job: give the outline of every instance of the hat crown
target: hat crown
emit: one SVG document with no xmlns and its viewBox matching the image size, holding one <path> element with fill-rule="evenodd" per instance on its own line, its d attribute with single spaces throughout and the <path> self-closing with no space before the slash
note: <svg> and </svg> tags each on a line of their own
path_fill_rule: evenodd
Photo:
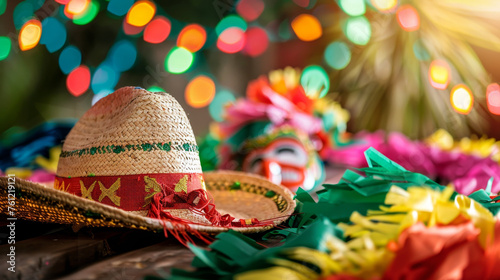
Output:
<svg viewBox="0 0 500 280">
<path fill-rule="evenodd" d="M 152 93 L 141 88 L 125 87 L 103 98 L 85 113 L 68 135 L 63 146 L 57 172 L 58 177 L 108 176 L 142 174 L 171 173 L 201 173 L 201 169 L 197 146 L 192 128 L 186 114 L 179 103 L 170 95 L 166 93 Z"/>
</svg>

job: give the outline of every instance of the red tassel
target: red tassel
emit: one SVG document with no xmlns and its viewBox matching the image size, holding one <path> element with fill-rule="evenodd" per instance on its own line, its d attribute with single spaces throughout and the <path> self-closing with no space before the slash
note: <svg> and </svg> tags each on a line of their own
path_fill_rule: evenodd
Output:
<svg viewBox="0 0 500 280">
<path fill-rule="evenodd" d="M 202 233 L 198 231 L 194 230 L 190 228 L 189 224 L 193 224 L 193 222 L 191 221 L 172 216 L 169 212 L 164 211 L 163 206 L 166 202 L 162 200 L 168 199 L 164 190 L 162 192 L 157 194 L 153 196 L 147 216 L 151 218 L 159 219 L 163 225 L 165 237 L 168 237 L 169 233 L 185 246 L 189 243 L 195 243 L 189 234 L 190 234 L 198 238 L 207 244 L 212 243 L 212 240 L 207 233 Z M 167 227 L 167 223 L 165 222 L 170 222 L 171 228 Z"/>
<path fill-rule="evenodd" d="M 197 223 L 192 221 L 172 216 L 170 213 L 165 211 L 165 205 L 173 205 L 177 203 L 184 203 L 189 205 L 189 210 L 195 214 L 203 215 L 213 226 L 228 227 L 251 227 L 268 225 L 272 225 L 273 221 L 261 222 L 257 219 L 243 220 L 236 220 L 228 214 L 222 215 L 216 210 L 213 200 L 205 190 L 199 189 L 192 191 L 188 194 L 172 194 L 168 195 L 163 188 L 162 192 L 158 193 L 152 198 L 147 216 L 151 218 L 160 219 L 164 227 L 164 233 L 167 238 L 169 233 L 187 247 L 187 243 L 194 243 L 192 239 L 189 235 L 190 234 L 198 238 L 209 245 L 213 240 L 207 233 L 203 233 L 193 229 L 188 225 Z M 166 221 L 172 225 L 172 229 L 167 228 Z M 246 223 L 250 220 L 250 224 Z"/>
</svg>

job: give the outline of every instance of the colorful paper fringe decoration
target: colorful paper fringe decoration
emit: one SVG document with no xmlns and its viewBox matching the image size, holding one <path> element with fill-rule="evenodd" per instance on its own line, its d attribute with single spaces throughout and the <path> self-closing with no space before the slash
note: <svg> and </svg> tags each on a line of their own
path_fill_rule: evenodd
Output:
<svg viewBox="0 0 500 280">
<path fill-rule="evenodd" d="M 399 133 L 391 133 L 386 138 L 383 132 L 368 133 L 364 132 L 357 134 L 354 138 L 358 141 L 350 146 L 340 147 L 331 151 L 329 156 L 332 162 L 353 167 L 366 167 L 363 151 L 369 147 L 373 147 L 392 160 L 400 164 L 405 168 L 411 171 L 421 173 L 434 179 L 443 184 L 448 184 L 454 187 L 457 192 L 468 195 L 490 184 L 493 193 L 500 193 L 500 166 L 498 159 L 500 153 L 498 149 L 499 144 L 491 139 L 476 140 L 465 138 L 458 142 L 454 142 L 450 135 L 443 131 L 438 131 L 424 141 L 413 141 Z"/>
<path fill-rule="evenodd" d="M 292 228 L 272 231 L 267 237 L 283 234 L 286 238 L 280 247 L 265 248 L 250 238 L 232 231 L 220 234 L 208 250 L 190 245 L 196 256 L 192 264 L 198 270 L 194 271 L 173 270 L 171 279 L 336 279 L 500 279 L 500 270 L 495 269 L 500 263 L 500 220 L 492 213 L 497 213 L 500 206 L 496 199 L 489 199 L 488 190 L 481 190 L 468 197 L 458 194 L 451 188 L 440 185 L 421 174 L 410 172 L 385 157 L 374 149 L 369 149 L 365 154 L 370 167 L 362 169 L 365 177 L 348 170 L 338 185 L 325 185 L 325 189 L 317 192 L 319 198 L 317 203 L 305 192 L 298 193 L 299 206 L 296 210 L 301 214 L 291 221 Z"/>
<path fill-rule="evenodd" d="M 27 179 L 34 182 L 43 183 L 53 182 L 61 149 L 61 144 L 75 123 L 72 119 L 63 121 L 53 121 L 44 123 L 28 131 L 15 131 L 12 129 L 4 133 L 0 142 L 0 175 L 7 174 L 15 174 L 17 178 Z"/>
</svg>

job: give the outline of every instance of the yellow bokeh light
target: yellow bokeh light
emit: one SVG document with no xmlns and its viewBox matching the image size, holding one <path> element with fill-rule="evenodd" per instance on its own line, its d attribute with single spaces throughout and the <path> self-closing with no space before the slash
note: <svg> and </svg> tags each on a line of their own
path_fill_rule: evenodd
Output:
<svg viewBox="0 0 500 280">
<path fill-rule="evenodd" d="M 28 50 L 33 48 L 38 44 L 41 37 L 42 30 L 42 26 L 40 21 L 35 19 L 32 19 L 25 23 L 21 29 L 21 30 L 19 34 L 19 45 L 21 50 L 24 51 Z"/>
<path fill-rule="evenodd" d="M 185 90 L 185 97 L 187 104 L 195 108 L 199 108 L 204 107 L 210 104 L 214 97 L 216 89 L 214 81 L 210 78 L 206 76 L 200 75 L 190 81 Z"/>
<path fill-rule="evenodd" d="M 473 101 L 474 101 L 473 97 L 472 92 L 466 85 L 460 84 L 459 84 L 452 89 L 450 96 L 450 101 L 455 111 L 461 114 L 469 114 L 473 106 Z"/>
<path fill-rule="evenodd" d="M 431 84 L 434 88 L 442 90 L 447 88 L 449 84 L 450 80 L 450 70 L 449 65 L 444 61 L 440 60 L 436 60 L 431 63 L 429 70 L 429 80 Z"/>
<path fill-rule="evenodd" d="M 127 14 L 126 19 L 127 23 L 133 26 L 140 27 L 144 26 L 150 22 L 154 16 L 156 12 L 156 8 L 155 4 L 149 1 L 138 1 L 131 7 Z"/>
<path fill-rule="evenodd" d="M 378 10 L 382 12 L 393 12 L 397 6 L 398 2 L 398 0 L 371 0 L 372 5 Z"/>
<path fill-rule="evenodd" d="M 322 28 L 320 23 L 318 19 L 312 15 L 306 14 L 301 14 L 294 19 L 291 23 L 291 27 L 299 39 L 303 41 L 312 41 L 317 39 L 322 36 Z"/>
<path fill-rule="evenodd" d="M 65 12 L 70 15 L 77 15 L 81 14 L 86 11 L 86 10 L 89 6 L 90 2 L 90 0 L 71 0 L 66 4 L 65 8 Z"/>
</svg>

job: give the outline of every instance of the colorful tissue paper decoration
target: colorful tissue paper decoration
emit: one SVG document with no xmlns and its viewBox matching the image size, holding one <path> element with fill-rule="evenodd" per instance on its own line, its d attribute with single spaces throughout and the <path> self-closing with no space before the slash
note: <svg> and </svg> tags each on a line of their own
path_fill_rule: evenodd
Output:
<svg viewBox="0 0 500 280">
<path fill-rule="evenodd" d="M 324 98 L 329 89 L 329 80 L 321 66 L 312 66 L 301 71 L 290 67 L 272 72 L 267 76 L 262 76 L 248 84 L 246 97 L 226 106 L 222 118 L 222 122 L 213 124 L 211 133 L 200 146 L 200 155 L 205 169 L 219 168 L 226 169 L 235 169 L 263 175 L 273 182 L 284 185 L 295 191 L 299 187 L 310 190 L 319 185 L 324 178 L 324 173 L 322 160 L 328 160 L 329 151 L 348 142 L 345 130 L 349 114 L 336 103 Z"/>
<path fill-rule="evenodd" d="M 457 151 L 464 154 L 484 158 L 490 158 L 494 161 L 500 163 L 500 142 L 495 139 L 491 138 L 482 137 L 480 138 L 473 136 L 470 138 L 463 138 L 457 141 L 454 140 L 451 134 L 446 131 L 442 129 L 437 131 L 426 139 L 424 141 L 432 146 L 436 146 L 443 150 L 450 151 Z"/>
<path fill-rule="evenodd" d="M 53 183 L 61 150 L 60 142 L 61 143 L 74 125 L 75 121 L 69 120 L 57 122 L 47 122 L 28 131 L 20 131 L 4 132 L 0 144 L 0 174 L 15 174 L 16 177 L 40 183 Z"/>
<path fill-rule="evenodd" d="M 500 209 L 500 203 L 475 201 L 472 197 L 481 198 L 485 195 L 484 189 L 468 197 L 458 194 L 451 188 L 439 185 L 421 174 L 410 172 L 385 157 L 372 148 L 365 152 L 369 167 L 361 170 L 366 176 L 351 171 L 347 172 L 337 185 L 325 185 L 325 189 L 317 192 L 319 201 L 315 201 L 304 190 L 297 193 L 298 206 L 296 210 L 298 214 L 290 219 L 288 228 L 271 231 L 262 238 L 284 238 L 280 246 L 266 249 L 256 241 L 232 231 L 218 235 L 216 240 L 207 250 L 191 245 L 191 249 L 196 256 L 192 265 L 198 269 L 194 271 L 173 270 L 171 279 L 210 279 L 224 277 L 238 279 L 273 279 L 286 275 L 287 279 L 473 279 L 497 279 L 500 275 L 496 268 L 500 263 L 500 220 L 493 215 Z"/>
<path fill-rule="evenodd" d="M 360 133 L 353 137 L 357 143 L 331 150 L 328 157 L 334 162 L 354 167 L 365 167 L 363 151 L 369 147 L 374 147 L 386 156 L 411 171 L 421 173 L 436 179 L 441 183 L 453 186 L 459 193 L 468 195 L 490 184 L 493 193 L 500 192 L 499 144 L 493 139 L 471 139 L 465 138 L 454 144 L 452 136 L 443 130 L 439 130 L 425 141 L 413 141 L 399 133 L 391 133 L 386 138 L 384 132 L 368 133 Z"/>
</svg>

